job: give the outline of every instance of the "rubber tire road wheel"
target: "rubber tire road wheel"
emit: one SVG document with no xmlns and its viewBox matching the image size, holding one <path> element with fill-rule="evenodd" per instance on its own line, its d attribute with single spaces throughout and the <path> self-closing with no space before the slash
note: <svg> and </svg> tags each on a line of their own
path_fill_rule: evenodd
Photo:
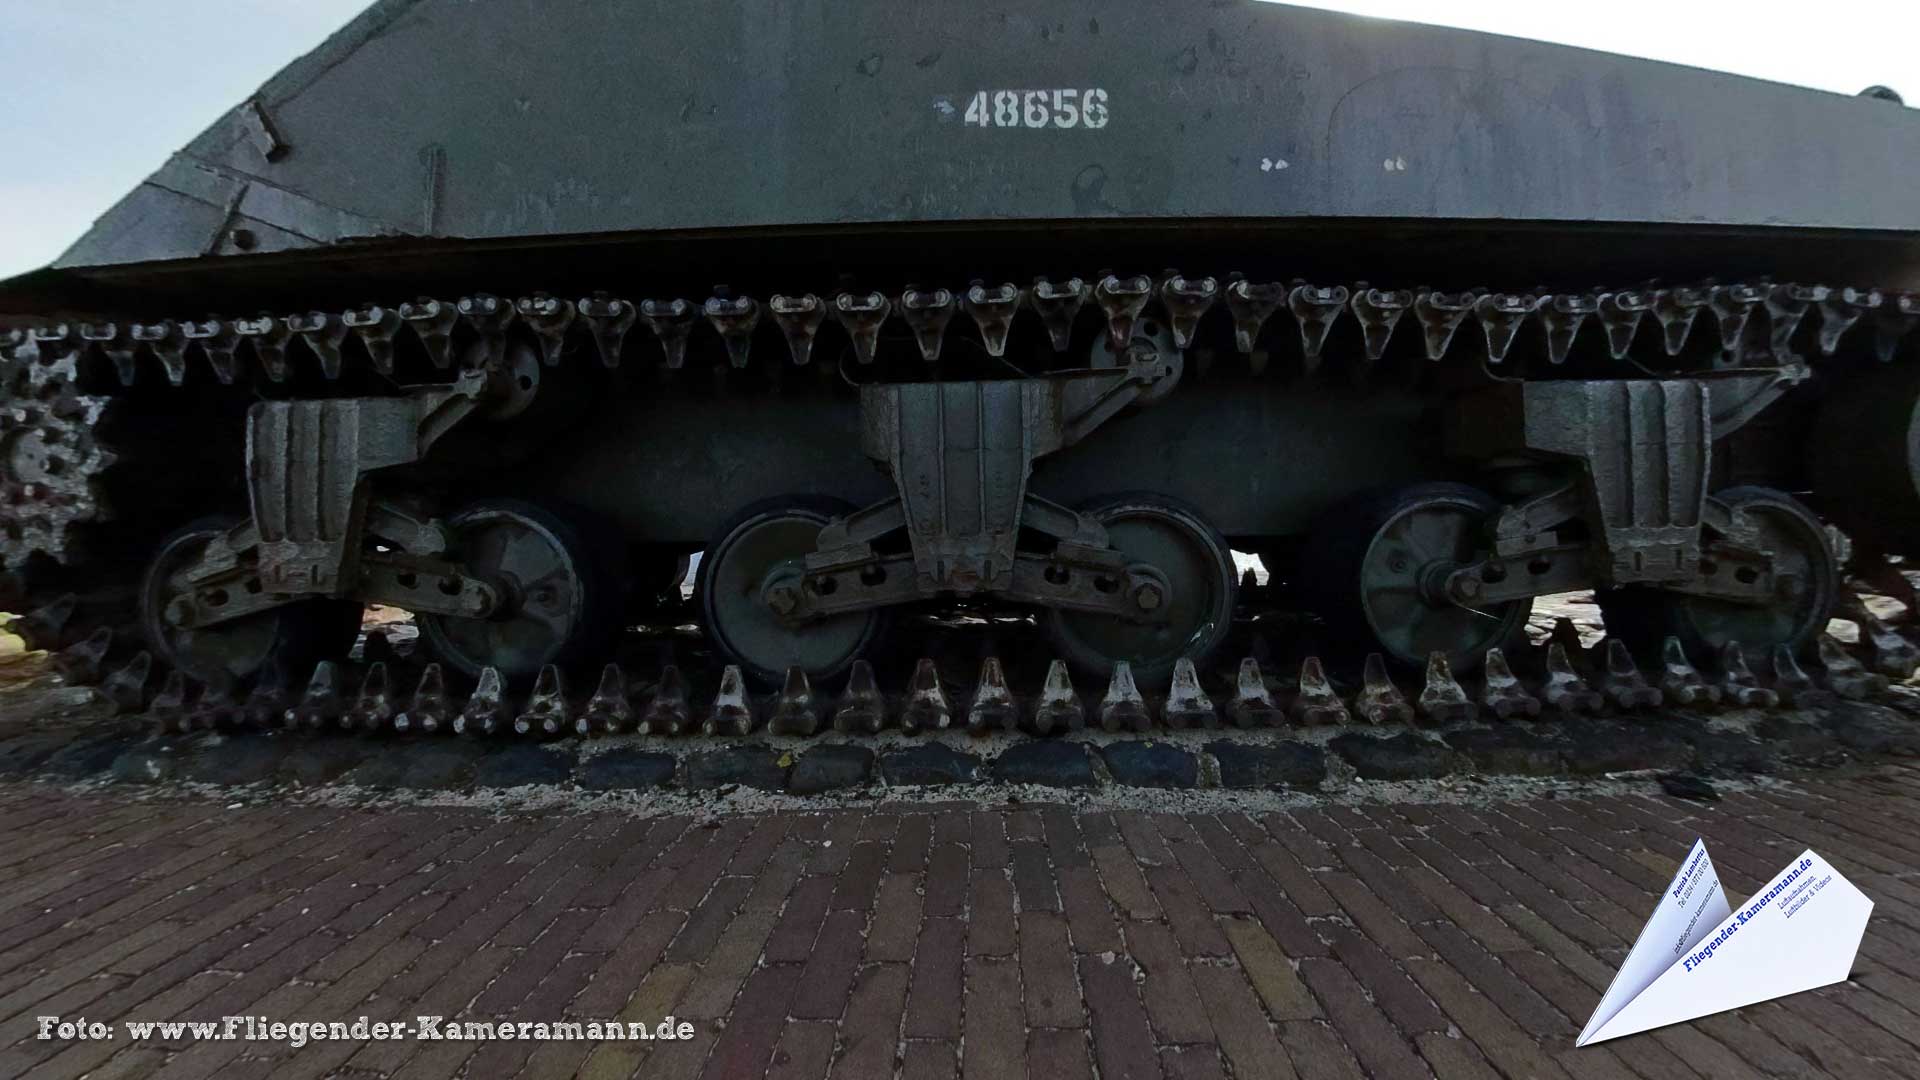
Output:
<svg viewBox="0 0 1920 1080">
<path fill-rule="evenodd" d="M 1826 625 L 1840 596 L 1841 572 L 1823 524 L 1805 505 L 1782 491 L 1758 486 L 1739 486 L 1715 494 L 1716 499 L 1760 519 L 1764 540 L 1792 544 L 1793 568 L 1808 576 L 1812 586 L 1791 611 L 1769 608 L 1770 616 L 1751 606 L 1642 586 L 1600 590 L 1596 595 L 1607 634 L 1621 638 L 1637 656 L 1656 658 L 1666 636 L 1676 637 L 1696 667 L 1714 664 L 1727 641 L 1738 641 L 1749 661 L 1769 655 L 1775 645 L 1785 644 L 1797 654 L 1804 653 Z"/>
<path fill-rule="evenodd" d="M 585 511 L 499 496 L 473 502 L 447 519 L 453 561 L 483 560 L 472 571 L 504 580 L 509 587 L 508 601 L 519 600 L 512 608 L 481 620 L 422 612 L 417 617 L 421 637 L 443 662 L 471 677 L 493 666 L 510 682 L 531 679 L 548 663 L 582 675 L 612 652 L 625 605 L 616 544 L 610 543 L 606 528 Z"/>
<path fill-rule="evenodd" d="M 1330 646 L 1339 650 L 1341 662 L 1356 665 L 1367 652 L 1378 652 L 1402 670 L 1422 669 L 1432 651 L 1444 651 L 1456 675 L 1479 668 L 1489 647 L 1506 647 L 1522 633 L 1533 604 L 1530 597 L 1477 611 L 1454 605 L 1432 605 L 1417 594 L 1421 568 L 1441 559 L 1465 564 L 1491 550 L 1484 531 L 1502 507 L 1492 496 L 1472 486 L 1451 482 L 1426 482 L 1395 490 L 1365 494 L 1333 507 L 1315 524 L 1299 564 L 1302 594 L 1332 633 Z"/>
<path fill-rule="evenodd" d="M 1047 612 L 1042 624 L 1057 654 L 1082 675 L 1104 686 L 1116 661 L 1128 661 L 1137 684 L 1166 685 L 1178 660 L 1184 656 L 1200 663 L 1216 650 L 1230 631 L 1239 579 L 1227 541 L 1195 508 L 1161 494 L 1139 492 L 1106 496 L 1076 508 L 1108 529 L 1110 545 L 1133 561 L 1148 563 L 1167 575 L 1172 597 L 1168 622 L 1158 626 L 1130 624 L 1109 616 L 1053 609 Z"/>
<path fill-rule="evenodd" d="M 139 609 L 141 632 L 156 657 L 202 682 L 250 681 L 272 662 L 291 680 L 303 680 L 319 660 L 343 658 L 351 649 L 359 631 L 363 607 L 357 602 L 324 598 L 302 600 L 198 631 L 178 631 L 165 622 L 164 609 L 171 596 L 166 587 L 167 578 L 200 557 L 207 542 L 231 530 L 240 520 L 234 517 L 207 517 L 178 528 L 162 539 L 142 578 Z"/>
<path fill-rule="evenodd" d="M 780 687 L 788 667 L 800 666 L 814 683 L 840 675 L 884 636 L 892 618 L 886 609 L 855 611 L 787 628 L 759 597 L 766 576 L 783 562 L 800 559 L 813 550 L 819 530 L 831 521 L 854 513 L 856 508 L 843 500 L 822 496 L 785 496 L 754 502 L 723 523 L 701 557 L 696 580 L 695 599 L 707 636 L 725 662 L 738 664 L 747 677 L 761 687 Z"/>
</svg>

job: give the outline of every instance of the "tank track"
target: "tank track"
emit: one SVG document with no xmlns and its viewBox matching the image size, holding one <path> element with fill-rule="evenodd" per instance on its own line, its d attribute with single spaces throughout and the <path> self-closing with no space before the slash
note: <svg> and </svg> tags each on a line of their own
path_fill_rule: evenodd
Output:
<svg viewBox="0 0 1920 1080">
<path fill-rule="evenodd" d="M 921 657 L 893 693 L 883 690 L 872 663 L 857 660 L 838 693 L 816 690 L 802 669 L 791 668 L 777 694 L 753 694 L 737 665 L 726 665 L 710 691 L 671 662 L 640 676 L 628 664 L 607 663 L 590 694 L 551 664 L 540 672 L 529 694 L 515 694 L 496 669 L 485 669 L 468 689 L 456 690 L 443 665 L 414 657 L 376 630 L 358 645 L 359 659 L 322 660 L 298 686 L 273 669 L 242 695 L 232 684 L 204 683 L 176 670 L 162 674 L 149 651 L 109 669 L 115 635 L 106 627 L 51 655 L 50 666 L 70 682 L 94 686 L 116 714 L 139 718 L 159 734 L 243 728 L 548 739 L 573 735 L 735 736 L 902 732 L 909 735 L 964 727 L 972 735 L 1014 731 L 1042 737 L 1097 727 L 1108 732 L 1367 725 L 1442 725 L 1643 714 L 1666 708 L 1703 712 L 1731 709 L 1815 708 L 1841 700 L 1867 700 L 1914 676 L 1920 653 L 1905 635 L 1863 611 L 1854 613 L 1866 662 L 1830 634 L 1818 638 L 1819 665 L 1811 675 L 1784 645 L 1770 650 L 1762 679 L 1737 643 L 1728 645 L 1707 670 L 1693 664 L 1677 639 L 1667 638 L 1656 671 L 1644 672 L 1621 640 L 1611 637 L 1585 648 L 1572 621 L 1562 618 L 1544 642 L 1488 651 L 1478 679 L 1463 685 L 1439 653 L 1430 659 L 1417 694 L 1403 693 L 1378 654 L 1369 655 L 1355 684 L 1336 683 L 1318 656 L 1307 655 L 1291 679 L 1268 674 L 1282 665 L 1246 655 L 1234 667 L 1215 668 L 1182 658 L 1165 693 L 1145 692 L 1122 661 L 1096 697 L 1076 688 L 1065 662 L 1052 660 L 1038 686 L 1016 688 L 997 655 L 984 658 L 972 682 L 946 675 L 933 657 Z M 64 605 L 16 620 L 11 628 L 33 642 L 48 641 Z"/>
<path fill-rule="evenodd" d="M 1696 338 L 1709 333 L 1721 356 L 1764 363 L 1791 359 L 1796 337 L 1809 336 L 1820 357 L 1834 357 L 1844 336 L 1864 321 L 1873 326 L 1873 353 L 1890 362 L 1920 319 L 1920 293 L 1795 284 L 1731 284 L 1572 293 L 1406 290 L 1353 286 L 1187 277 L 1171 270 L 1161 276 L 1103 274 L 1093 283 L 1037 279 L 1031 288 L 975 282 L 962 292 L 908 286 L 897 293 L 775 294 L 766 302 L 722 288 L 702 303 L 677 298 L 631 301 L 600 293 L 574 301 L 539 293 L 512 301 L 488 294 L 282 315 L 147 322 L 56 322 L 0 330 L 0 565 L 15 571 L 35 553 L 71 563 L 80 526 L 111 518 L 98 481 L 117 453 L 98 441 L 102 420 L 117 400 L 110 387 L 133 388 L 156 364 L 168 385 L 181 388 L 200 366 L 221 386 L 285 387 L 310 367 L 329 383 L 363 371 L 390 381 L 403 338 L 417 345 L 436 372 L 448 373 L 460 356 L 457 339 L 479 343 L 481 357 L 498 357 L 516 323 L 535 340 L 545 365 L 556 366 L 582 337 L 605 368 L 620 367 L 630 331 L 643 322 L 655 337 L 665 371 L 683 370 L 696 325 L 711 327 L 733 369 L 748 368 L 753 336 L 764 315 L 778 326 L 793 366 L 810 365 L 819 333 L 831 314 L 861 365 L 874 363 L 881 327 L 894 317 L 907 324 L 925 361 L 937 362 L 956 312 L 967 312 L 989 357 L 1002 358 L 1016 316 L 1039 319 L 1056 352 L 1066 351 L 1078 316 L 1090 299 L 1103 317 L 1110 342 L 1126 342 L 1152 303 L 1181 350 L 1194 345 L 1204 316 L 1221 307 L 1231 320 L 1234 345 L 1256 375 L 1268 369 L 1273 353 L 1261 332 L 1276 316 L 1291 315 L 1304 368 L 1316 371 L 1330 333 L 1349 314 L 1363 334 L 1365 364 L 1381 361 L 1407 313 L 1418 324 L 1423 354 L 1435 363 L 1467 353 L 1514 376 L 1528 373 L 1508 361 L 1525 328 L 1537 329 L 1548 375 L 1564 367 L 1589 320 L 1597 324 L 1618 374 L 1657 372 L 1634 351 L 1641 324 L 1652 316 L 1665 360 L 1682 357 Z M 1457 332 L 1471 318 L 1483 332 L 1477 348 Z M 1657 370 L 1683 377 L 1689 369 Z"/>
<path fill-rule="evenodd" d="M 1037 319 L 1057 352 L 1066 350 L 1076 320 L 1091 299 L 1112 342 L 1125 342 L 1143 317 L 1162 317 L 1180 349 L 1193 348 L 1204 316 L 1224 308 L 1236 350 L 1259 375 L 1275 355 L 1261 336 L 1268 323 L 1290 315 L 1298 345 L 1266 339 L 1314 373 L 1329 335 L 1346 316 L 1358 323 L 1365 365 L 1380 360 L 1409 312 L 1427 360 L 1473 359 L 1505 374 L 1552 374 L 1566 366 L 1588 320 L 1599 326 L 1599 356 L 1623 376 L 1684 375 L 1703 344 L 1717 363 L 1793 363 L 1800 339 L 1828 359 L 1863 321 L 1873 329 L 1872 354 L 1891 362 L 1920 318 L 1920 293 L 1791 284 L 1713 285 L 1574 293 L 1404 290 L 1190 277 L 1169 273 L 994 285 L 859 293 L 773 295 L 766 303 L 719 288 L 708 300 L 525 297 L 513 302 L 489 295 L 229 320 L 43 324 L 0 333 L 0 368 L 7 396 L 0 414 L 0 561 L 13 570 L 40 556 L 62 565 L 81 561 L 83 532 L 112 518 L 99 479 L 117 457 L 101 438 L 102 421 L 118 403 L 110 385 L 146 385 L 155 364 L 171 387 L 185 386 L 201 366 L 220 385 L 286 386 L 312 369 L 329 383 L 360 372 L 391 378 L 402 339 L 437 371 L 502 353 L 510 330 L 529 335 L 550 367 L 582 343 L 609 369 L 633 351 L 628 332 L 644 322 L 667 372 L 687 367 L 691 334 L 703 324 L 717 336 L 730 369 L 745 369 L 762 315 L 777 325 L 794 367 L 811 364 L 819 331 L 831 315 L 860 366 L 873 364 L 882 324 L 896 317 L 907 325 L 924 360 L 937 361 L 954 315 L 965 311 L 989 357 L 1002 357 L 1016 316 Z M 1489 654 L 1484 686 L 1469 694 L 1440 663 L 1415 698 L 1403 696 L 1375 658 L 1352 695 L 1342 695 L 1310 655 L 1296 680 L 1275 681 L 1252 655 L 1230 670 L 1206 671 L 1184 660 L 1167 695 L 1144 696 L 1121 664 L 1098 702 L 1083 701 L 1056 660 L 1036 693 L 1014 693 L 998 660 L 986 659 L 969 692 L 923 657 L 900 693 L 884 694 L 864 660 L 839 696 L 819 695 L 798 670 L 772 698 L 749 695 L 737 669 L 724 669 L 712 694 L 695 694 L 676 666 L 644 680 L 610 664 L 592 696 L 572 694 L 558 669 L 544 670 L 524 701 L 493 674 L 463 699 L 435 664 L 412 673 L 412 658 L 386 654 L 370 640 L 363 672 L 344 659 L 324 661 L 301 686 L 273 671 L 251 688 L 197 684 L 138 647 L 132 588 L 121 582 L 79 595 L 58 591 L 69 574 L 10 574 L 0 608 L 32 611 L 9 625 L 71 681 L 96 685 L 116 709 L 172 731 L 237 723 L 359 730 L 513 732 L 537 736 L 632 731 L 660 734 L 904 729 L 1026 730 L 1038 734 L 1096 724 L 1113 731 L 1198 726 L 1461 720 L 1483 713 L 1507 720 L 1556 709 L 1574 713 L 1717 704 L 1764 707 L 1825 695 L 1859 699 L 1912 676 L 1920 654 L 1899 631 L 1863 611 L 1839 615 L 1859 624 L 1862 660 L 1833 638 L 1822 638 L 1817 682 L 1785 651 L 1770 656 L 1771 686 L 1754 678 L 1737 646 L 1718 659 L 1710 680 L 1670 640 L 1657 679 L 1646 679 L 1617 640 L 1583 652 L 1569 624 L 1536 657 Z M 1658 325 L 1657 348 L 1634 349 L 1646 321 Z M 1477 341 L 1457 332 L 1470 320 L 1481 328 Z"/>
</svg>

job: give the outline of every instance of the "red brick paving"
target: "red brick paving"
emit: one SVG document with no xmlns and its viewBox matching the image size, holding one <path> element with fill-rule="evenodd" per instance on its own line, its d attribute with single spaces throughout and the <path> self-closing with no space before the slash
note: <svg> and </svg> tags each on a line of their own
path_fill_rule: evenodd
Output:
<svg viewBox="0 0 1920 1080">
<path fill-rule="evenodd" d="M 1573 1077 L 1918 1076 L 1920 1065 L 1920 767 L 1885 765 L 1692 805 L 1649 793 L 1462 805 L 1331 804 L 1260 815 L 911 806 L 691 820 L 558 812 L 244 807 L 0 784 L 0 1076 L 626 1077 L 775 1075 L 781 1077 Z M 1706 837 L 1731 895 L 1743 896 L 1805 846 L 1816 847 L 1878 903 L 1851 981 L 1821 990 L 1578 1051 L 1571 1044 L 1676 861 L 1696 835 Z M 697 1033 L 690 1042 L 348 1042 L 38 1041 L 35 1015 L 104 1019 L 403 1019 L 425 1012 L 469 1020 L 689 1019 Z"/>
</svg>

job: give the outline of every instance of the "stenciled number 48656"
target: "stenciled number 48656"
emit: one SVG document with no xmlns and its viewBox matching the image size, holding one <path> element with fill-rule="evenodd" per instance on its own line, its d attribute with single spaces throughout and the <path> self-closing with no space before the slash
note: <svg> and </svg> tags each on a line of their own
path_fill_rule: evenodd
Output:
<svg viewBox="0 0 1920 1080">
<path fill-rule="evenodd" d="M 964 115 L 965 123 L 986 127 L 1067 128 L 1081 127 L 1092 129 L 1104 127 L 1108 120 L 1107 93 L 1104 89 L 1093 88 L 1082 91 L 1074 89 L 976 91 Z"/>
</svg>

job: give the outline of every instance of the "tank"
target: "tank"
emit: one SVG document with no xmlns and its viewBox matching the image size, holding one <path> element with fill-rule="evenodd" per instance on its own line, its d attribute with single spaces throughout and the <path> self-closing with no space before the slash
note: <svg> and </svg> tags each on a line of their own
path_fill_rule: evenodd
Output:
<svg viewBox="0 0 1920 1080">
<path fill-rule="evenodd" d="M 219 119 L 111 209 L 51 267 L 1 283 L 0 541 L 15 629 L 124 708 L 175 727 L 235 723 L 489 733 L 971 730 L 1456 720 L 1873 693 L 1920 661 L 1899 625 L 1916 604 L 1901 567 L 1919 537 L 1920 116 L 1881 90 L 1855 98 L 1529 41 L 1268 4 L 1043 1 L 1014 12 L 961 3 L 830 5 L 383 0 Z M 1592 591 L 1609 635 L 1595 646 L 1533 614 L 1537 598 Z M 411 613 L 417 644 L 362 630 L 369 606 Z"/>
</svg>

